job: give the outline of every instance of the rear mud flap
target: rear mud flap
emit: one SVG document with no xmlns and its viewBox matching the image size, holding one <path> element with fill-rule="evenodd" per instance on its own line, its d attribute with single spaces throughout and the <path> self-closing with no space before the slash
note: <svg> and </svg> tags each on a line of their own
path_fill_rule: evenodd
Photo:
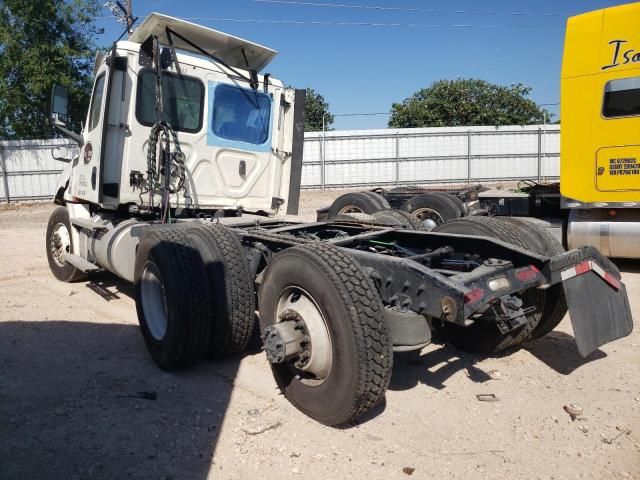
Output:
<svg viewBox="0 0 640 480">
<path fill-rule="evenodd" d="M 589 355 L 602 345 L 629 335 L 633 329 L 633 324 L 630 306 L 625 285 L 618 281 L 617 288 L 604 280 L 594 269 L 564 280 L 563 284 L 575 337 L 579 352 L 584 357 Z M 607 260 L 610 265 L 617 271 L 616 267 Z"/>
</svg>

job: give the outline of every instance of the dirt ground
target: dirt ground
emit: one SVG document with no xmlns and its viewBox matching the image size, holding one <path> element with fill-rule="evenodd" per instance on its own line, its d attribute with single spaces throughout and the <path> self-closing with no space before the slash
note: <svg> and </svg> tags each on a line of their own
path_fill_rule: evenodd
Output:
<svg viewBox="0 0 640 480">
<path fill-rule="evenodd" d="M 521 479 L 640 479 L 640 334 L 637 328 L 631 336 L 605 346 L 585 360 L 574 346 L 570 322 L 566 318 L 555 332 L 506 357 L 478 358 L 446 346 L 428 346 L 418 358 L 396 356 L 392 383 L 384 403 L 356 424 L 342 429 L 323 427 L 296 411 L 278 391 L 263 353 L 229 358 L 176 374 L 164 373 L 153 364 L 139 334 L 131 287 L 108 274 L 99 274 L 87 283 L 63 284 L 49 274 L 44 247 L 44 232 L 52 206 L 40 204 L 0 211 L 0 479 L 214 479 L 353 478 L 382 479 L 402 478 Z M 640 320 L 640 262 L 619 262 L 636 317 Z M 303 218 L 314 219 L 313 209 L 327 205 L 339 192 L 303 192 Z M 571 402 L 584 408 L 584 415 L 574 422 L 562 407 Z M 494 393 L 500 401 L 490 403 L 477 401 L 476 394 Z"/>
</svg>

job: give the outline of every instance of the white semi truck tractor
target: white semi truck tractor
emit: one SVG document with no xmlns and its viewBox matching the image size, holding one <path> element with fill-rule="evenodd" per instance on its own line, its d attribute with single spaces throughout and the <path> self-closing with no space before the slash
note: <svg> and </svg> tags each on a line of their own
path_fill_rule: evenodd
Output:
<svg viewBox="0 0 640 480">
<path fill-rule="evenodd" d="M 262 71 L 277 53 L 255 43 L 154 12 L 124 41 L 117 41 L 108 53 L 97 59 L 92 97 L 82 133 L 74 133 L 66 126 L 68 102 L 65 88 L 53 86 L 52 115 L 59 131 L 79 144 L 78 157 L 55 152 L 55 158 L 67 163 L 53 200 L 60 206 L 51 214 L 46 235 L 46 250 L 52 273 L 63 282 L 80 281 L 102 269 L 133 283 L 140 330 L 153 360 L 164 370 L 185 369 L 205 359 L 244 352 L 256 324 L 276 382 L 292 405 L 327 426 L 348 423 L 372 408 L 383 398 L 391 377 L 394 352 L 418 350 L 432 342 L 449 342 L 463 349 L 488 353 L 513 349 L 552 330 L 569 309 L 579 350 L 585 356 L 603 344 L 630 334 L 632 321 L 625 285 L 616 266 L 591 246 L 565 252 L 554 239 L 530 225 L 506 224 L 493 219 L 459 219 L 451 231 L 439 233 L 412 230 L 416 225 L 401 215 L 388 215 L 375 221 L 346 215 L 326 222 L 306 223 L 281 220 L 277 213 L 297 214 L 301 177 L 304 119 L 304 91 L 293 90 Z"/>
</svg>

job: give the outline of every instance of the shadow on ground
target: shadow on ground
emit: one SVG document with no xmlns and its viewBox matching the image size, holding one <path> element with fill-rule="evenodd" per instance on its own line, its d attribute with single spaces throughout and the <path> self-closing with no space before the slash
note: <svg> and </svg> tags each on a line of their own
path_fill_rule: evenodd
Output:
<svg viewBox="0 0 640 480">
<path fill-rule="evenodd" d="M 395 390 L 407 390 L 419 384 L 424 384 L 437 389 L 444 389 L 446 381 L 460 371 L 465 371 L 466 376 L 474 383 L 483 383 L 492 379 L 490 374 L 476 365 L 487 357 L 464 352 L 446 344 L 440 348 L 422 353 L 416 352 L 410 352 L 394 355 L 394 372 L 389 389 Z M 583 365 L 607 357 L 603 351 L 597 350 L 585 359 L 579 353 L 573 336 L 558 331 L 554 331 L 539 340 L 524 344 L 523 348 L 530 353 L 544 364 L 535 368 L 544 368 L 548 367 L 563 375 L 568 375 Z M 514 352 L 508 351 L 497 357 L 504 357 Z"/>
<path fill-rule="evenodd" d="M 215 367 L 205 364 L 184 373 L 170 374 L 159 370 L 148 355 L 137 327 L 127 325 L 51 321 L 47 322 L 0 322 L 0 479 L 168 478 L 205 479 L 209 472 L 220 428 L 227 408 L 240 358 L 216 362 Z"/>
<path fill-rule="evenodd" d="M 607 357 L 606 353 L 598 349 L 586 358 L 583 358 L 579 352 L 574 337 L 563 332 L 558 331 L 554 331 L 535 341 L 526 344 L 524 348 L 542 362 L 557 372 L 564 375 L 568 375 L 583 365 Z"/>
<path fill-rule="evenodd" d="M 444 389 L 446 381 L 458 372 L 465 370 L 469 379 L 476 383 L 482 383 L 491 379 L 490 375 L 479 368 L 476 365 L 483 357 L 466 353 L 448 345 L 423 353 L 417 352 L 409 352 L 394 355 L 394 372 L 389 389 L 394 390 L 407 390 L 419 384 L 424 384 L 437 389 Z"/>
<path fill-rule="evenodd" d="M 101 272 L 90 276 L 89 281 L 84 285 L 91 290 L 107 301 L 117 300 L 124 296 L 134 299 L 134 288 L 133 284 L 122 279 L 108 272 Z"/>
</svg>

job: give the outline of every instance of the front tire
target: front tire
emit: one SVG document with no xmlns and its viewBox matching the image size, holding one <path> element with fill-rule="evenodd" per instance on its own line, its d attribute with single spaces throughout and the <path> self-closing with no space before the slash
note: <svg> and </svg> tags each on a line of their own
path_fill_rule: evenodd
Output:
<svg viewBox="0 0 640 480">
<path fill-rule="evenodd" d="M 52 213 L 48 222 L 46 234 L 46 246 L 47 258 L 50 269 L 55 278 L 63 282 L 76 282 L 85 280 L 88 275 L 64 260 L 64 253 L 73 253 L 72 228 L 69 217 L 68 211 L 66 207 L 57 207 Z"/>
<path fill-rule="evenodd" d="M 294 406 L 310 417 L 326 425 L 338 425 L 350 422 L 371 409 L 382 399 L 390 381 L 392 366 L 392 346 L 384 317 L 382 302 L 373 283 L 353 259 L 338 249 L 329 245 L 316 244 L 291 248 L 279 253 L 267 268 L 259 294 L 261 331 L 265 332 L 273 326 L 296 318 L 301 330 L 306 333 L 308 358 L 272 363 L 274 377 L 281 391 Z"/>
</svg>

